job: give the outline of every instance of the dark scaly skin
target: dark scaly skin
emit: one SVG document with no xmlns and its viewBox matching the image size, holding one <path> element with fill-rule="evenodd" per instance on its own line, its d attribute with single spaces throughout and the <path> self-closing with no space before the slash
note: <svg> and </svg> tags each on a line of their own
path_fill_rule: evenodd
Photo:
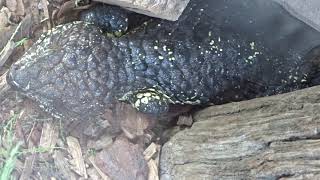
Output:
<svg viewBox="0 0 320 180">
<path fill-rule="evenodd" d="M 47 34 L 41 37 L 11 69 L 8 78 L 9 83 L 27 96 L 40 103 L 44 109 L 60 117 L 67 117 L 73 119 L 87 119 L 101 114 L 117 100 L 129 102 L 140 111 L 157 115 L 166 112 L 169 104 L 218 104 L 286 92 L 307 87 L 318 69 L 317 63 L 289 51 L 286 57 L 272 53 L 259 42 L 252 41 L 239 34 L 219 29 L 206 15 L 206 0 L 191 2 L 179 21 L 171 22 L 156 20 L 150 21 L 142 27 L 120 38 L 112 38 L 103 36 L 101 30 L 95 26 L 82 22 L 76 22 L 57 27 Z"/>
<path fill-rule="evenodd" d="M 109 35 L 117 36 L 121 36 L 129 30 L 131 30 L 150 18 L 144 15 L 138 14 L 121 8 L 116 6 L 112 6 L 99 3 L 97 4 L 96 4 L 91 8 L 87 10 L 82 11 L 80 15 L 80 19 L 83 21 L 92 23 L 99 27 L 100 28 Z"/>
<path fill-rule="evenodd" d="M 87 22 L 91 22 L 98 26 L 104 31 L 112 33 L 121 35 L 122 34 L 128 30 L 128 20 L 127 11 L 124 11 L 126 10 L 120 8 L 116 8 L 112 6 L 102 5 L 104 4 L 97 4 L 99 5 L 95 5 L 92 9 L 82 11 L 80 15 L 80 19 Z"/>
</svg>

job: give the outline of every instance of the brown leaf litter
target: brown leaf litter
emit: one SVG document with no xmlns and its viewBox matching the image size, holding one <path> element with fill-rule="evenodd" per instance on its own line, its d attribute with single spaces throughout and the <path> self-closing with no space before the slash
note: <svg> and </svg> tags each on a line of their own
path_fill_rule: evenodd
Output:
<svg viewBox="0 0 320 180">
<path fill-rule="evenodd" d="M 15 163 L 15 168 L 11 176 L 16 179 L 102 179 L 107 180 L 114 179 L 139 179 L 158 180 L 158 168 L 161 148 L 160 144 L 162 132 L 167 126 L 168 120 L 158 123 L 156 119 L 136 111 L 129 105 L 122 103 L 117 104 L 112 111 L 107 111 L 102 119 L 95 122 L 80 122 L 69 129 L 65 125 L 63 120 L 55 119 L 40 110 L 34 102 L 25 98 L 8 87 L 5 77 L 10 64 L 18 59 L 42 33 L 58 24 L 73 20 L 81 9 L 85 9 L 90 6 L 76 8 L 73 1 L 57 0 L 6 0 L 0 4 L 0 121 L 2 125 L 18 113 L 17 122 L 15 128 L 15 142 L 24 142 L 19 150 L 21 154 Z M 167 119 L 189 110 L 177 107 Z M 188 118 L 180 120 L 181 124 L 190 126 L 193 121 Z M 1 142 L 0 147 L 5 147 L 5 143 Z"/>
</svg>

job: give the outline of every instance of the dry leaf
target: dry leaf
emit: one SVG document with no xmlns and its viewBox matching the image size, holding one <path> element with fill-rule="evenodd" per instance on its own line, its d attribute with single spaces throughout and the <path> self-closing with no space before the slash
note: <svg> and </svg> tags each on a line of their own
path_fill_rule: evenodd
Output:
<svg viewBox="0 0 320 180">
<path fill-rule="evenodd" d="M 56 126 L 51 122 L 46 122 L 48 123 L 44 123 L 44 125 L 42 129 L 42 133 L 41 135 L 40 142 L 39 146 L 50 150 L 50 153 L 52 153 L 54 148 L 56 144 L 58 139 L 59 133 L 57 126 Z"/>
<path fill-rule="evenodd" d="M 151 159 L 151 160 L 148 161 L 148 162 L 149 171 L 148 180 L 159 180 L 159 176 L 158 173 L 159 175 L 158 171 L 158 167 L 155 161 Z"/>
<path fill-rule="evenodd" d="M 148 161 L 157 153 L 157 145 L 155 143 L 151 143 L 148 147 L 143 153 L 145 160 Z"/>
<path fill-rule="evenodd" d="M 70 136 L 66 138 L 68 146 L 68 150 L 71 155 L 73 158 L 73 163 L 75 172 L 82 176 L 86 178 L 88 178 L 86 171 L 86 169 L 84 161 L 82 154 L 82 152 L 81 147 L 79 141 L 75 138 Z"/>
</svg>

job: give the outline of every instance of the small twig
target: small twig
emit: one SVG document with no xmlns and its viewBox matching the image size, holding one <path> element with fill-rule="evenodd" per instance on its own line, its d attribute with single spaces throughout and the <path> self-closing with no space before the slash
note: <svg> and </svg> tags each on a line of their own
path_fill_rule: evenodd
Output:
<svg viewBox="0 0 320 180">
<path fill-rule="evenodd" d="M 29 15 L 27 15 L 18 25 L 15 30 L 11 37 L 4 48 L 2 50 L 0 53 L 0 68 L 4 65 L 11 55 L 15 47 L 15 41 L 14 41 L 17 36 L 23 31 L 22 27 L 23 28 L 30 23 L 31 19 L 31 16 Z"/>
<path fill-rule="evenodd" d="M 29 134 L 28 135 L 26 141 L 27 142 L 31 141 L 30 140 L 30 136 L 31 137 L 35 127 L 36 123 L 34 122 Z"/>
<path fill-rule="evenodd" d="M 41 0 L 41 1 L 43 8 L 45 18 L 44 19 L 47 20 L 47 25 L 48 29 L 51 29 L 52 28 L 50 20 L 51 20 L 50 17 L 47 5 L 48 3 L 48 1 L 46 0 Z M 41 21 L 43 22 L 44 20 Z"/>
</svg>

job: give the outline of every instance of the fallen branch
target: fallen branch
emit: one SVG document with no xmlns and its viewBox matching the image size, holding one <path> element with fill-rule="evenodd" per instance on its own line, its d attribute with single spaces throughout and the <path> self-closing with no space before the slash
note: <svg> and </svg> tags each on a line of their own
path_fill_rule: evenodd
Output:
<svg viewBox="0 0 320 180">
<path fill-rule="evenodd" d="M 183 11 L 186 7 L 189 2 L 189 0 L 156 0 L 158 1 L 152 0 L 138 0 L 140 1 L 132 0 L 96 0 L 96 1 L 104 3 L 116 5 L 121 6 L 132 11 L 133 11 L 150 16 L 161 18 L 173 21 L 176 21 L 182 13 Z"/>
<path fill-rule="evenodd" d="M 195 122 L 190 129 L 186 129 L 174 135 L 162 148 L 161 161 L 161 177 L 164 179 L 283 179 L 319 179 L 320 177 L 320 117 L 320 86 L 310 88 L 280 95 L 254 99 L 253 100 L 210 107 L 198 112 L 194 116 Z"/>
<path fill-rule="evenodd" d="M 26 28 L 31 26 L 31 17 L 30 15 L 26 15 L 25 17 L 19 24 L 16 28 L 14 32 L 4 48 L 2 50 L 0 53 L 0 69 L 5 64 L 11 55 L 15 48 L 16 43 L 15 42 L 18 37 L 23 37 L 28 35 L 28 31 L 25 31 Z"/>
</svg>

